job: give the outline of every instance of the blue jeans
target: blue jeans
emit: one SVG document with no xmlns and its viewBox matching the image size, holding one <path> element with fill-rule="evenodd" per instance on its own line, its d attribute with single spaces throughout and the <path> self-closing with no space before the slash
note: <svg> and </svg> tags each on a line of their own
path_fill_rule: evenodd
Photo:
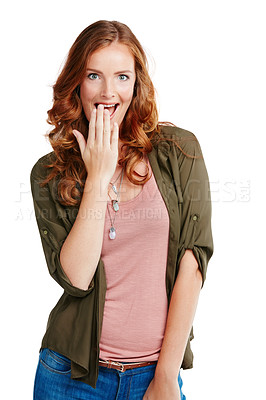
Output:
<svg viewBox="0 0 266 400">
<path fill-rule="evenodd" d="M 145 393 L 154 375 L 156 364 L 122 372 L 104 367 L 99 367 L 99 375 L 95 389 L 83 382 L 71 379 L 71 361 L 63 355 L 48 349 L 42 349 L 40 353 L 38 365 L 35 378 L 34 389 L 34 400 L 142 400 Z M 180 388 L 181 400 L 186 400 L 186 396 L 183 395 L 181 389 L 183 383 L 179 373 L 178 382 Z"/>
</svg>

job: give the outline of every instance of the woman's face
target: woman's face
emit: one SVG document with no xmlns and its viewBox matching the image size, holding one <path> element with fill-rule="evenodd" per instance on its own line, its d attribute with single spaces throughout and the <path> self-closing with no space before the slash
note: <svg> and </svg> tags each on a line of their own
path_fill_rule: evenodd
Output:
<svg viewBox="0 0 266 400">
<path fill-rule="evenodd" d="M 97 50 L 88 59 L 86 76 L 80 86 L 80 96 L 83 108 L 88 121 L 90 121 L 91 111 L 102 103 L 108 110 L 110 114 L 111 130 L 115 121 L 120 126 L 133 97 L 134 86 L 136 77 L 135 72 L 135 63 L 134 58 L 127 46 L 117 42 L 114 42 L 107 47 Z"/>
</svg>

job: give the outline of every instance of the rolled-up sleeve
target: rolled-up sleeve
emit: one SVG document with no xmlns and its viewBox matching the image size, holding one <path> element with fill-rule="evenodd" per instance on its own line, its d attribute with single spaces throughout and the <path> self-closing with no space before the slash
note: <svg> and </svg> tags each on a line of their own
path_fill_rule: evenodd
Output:
<svg viewBox="0 0 266 400">
<path fill-rule="evenodd" d="M 83 297 L 89 294 L 94 289 L 94 282 L 93 279 L 87 290 L 83 290 L 72 285 L 69 279 L 65 273 L 60 262 L 60 252 L 63 244 L 71 228 L 71 223 L 67 219 L 63 217 L 65 214 L 63 207 L 53 197 L 51 189 L 51 185 L 47 184 L 43 188 L 40 184 L 43 180 L 47 171 L 43 165 L 42 158 L 33 166 L 30 177 L 31 188 L 35 213 L 37 223 L 41 239 L 43 249 L 48 269 L 50 274 L 61 287 L 70 295 L 78 297 Z"/>
<path fill-rule="evenodd" d="M 177 181 L 177 189 L 181 198 L 180 227 L 180 235 L 178 261 L 178 267 L 186 249 L 191 249 L 198 263 L 202 276 L 202 287 L 206 278 L 207 265 L 213 253 L 213 241 L 211 225 L 211 219 L 212 213 L 210 189 L 208 174 L 199 143 L 193 133 L 183 148 L 185 152 L 194 157 L 189 157 L 180 152 L 177 158 L 179 174 Z"/>
</svg>

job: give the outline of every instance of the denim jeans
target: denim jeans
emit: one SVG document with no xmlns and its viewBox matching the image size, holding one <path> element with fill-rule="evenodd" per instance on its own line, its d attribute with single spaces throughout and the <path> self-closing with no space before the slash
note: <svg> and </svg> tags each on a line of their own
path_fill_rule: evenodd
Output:
<svg viewBox="0 0 266 400">
<path fill-rule="evenodd" d="M 62 355 L 54 351 L 47 349 L 42 349 L 40 353 L 38 365 L 35 378 L 34 389 L 34 400 L 142 400 L 145 393 L 154 375 L 156 364 L 122 372 L 104 367 L 99 367 L 99 375 L 95 389 L 83 382 L 71 379 L 71 361 Z M 180 388 L 181 400 L 186 400 L 186 396 L 183 395 L 181 390 L 182 384 L 182 380 L 179 373 L 178 382 Z"/>
</svg>

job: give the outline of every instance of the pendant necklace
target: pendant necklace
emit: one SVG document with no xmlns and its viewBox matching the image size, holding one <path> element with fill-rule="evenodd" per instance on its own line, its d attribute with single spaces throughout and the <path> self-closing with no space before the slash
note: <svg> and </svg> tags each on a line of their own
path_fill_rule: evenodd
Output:
<svg viewBox="0 0 266 400">
<path fill-rule="evenodd" d="M 113 240 L 116 238 L 116 231 L 114 225 L 116 214 L 119 209 L 119 202 L 120 192 L 124 174 L 124 168 L 123 168 L 120 175 L 118 177 L 114 183 L 111 183 L 113 191 L 114 191 L 117 197 L 116 200 L 112 200 L 112 206 L 114 211 L 115 211 L 114 217 L 112 220 L 111 214 L 109 209 L 109 205 L 107 203 L 107 208 L 111 224 L 111 227 L 109 231 L 109 237 L 112 241 Z M 118 192 L 115 184 L 115 183 L 118 179 L 120 176 L 122 174 L 119 188 Z"/>
<path fill-rule="evenodd" d="M 116 194 L 117 198 L 118 199 L 112 200 L 111 198 L 109 194 L 108 194 L 111 200 L 113 209 L 115 210 L 113 211 L 118 211 L 119 209 L 118 201 L 119 197 L 119 195 L 115 184 L 120 177 L 124 170 L 124 168 L 123 168 L 120 173 L 116 179 L 113 183 L 111 181 L 110 183 L 115 194 Z M 120 186 L 121 188 L 121 185 L 122 181 L 121 181 Z M 120 192 L 120 187 L 119 190 Z"/>
</svg>

